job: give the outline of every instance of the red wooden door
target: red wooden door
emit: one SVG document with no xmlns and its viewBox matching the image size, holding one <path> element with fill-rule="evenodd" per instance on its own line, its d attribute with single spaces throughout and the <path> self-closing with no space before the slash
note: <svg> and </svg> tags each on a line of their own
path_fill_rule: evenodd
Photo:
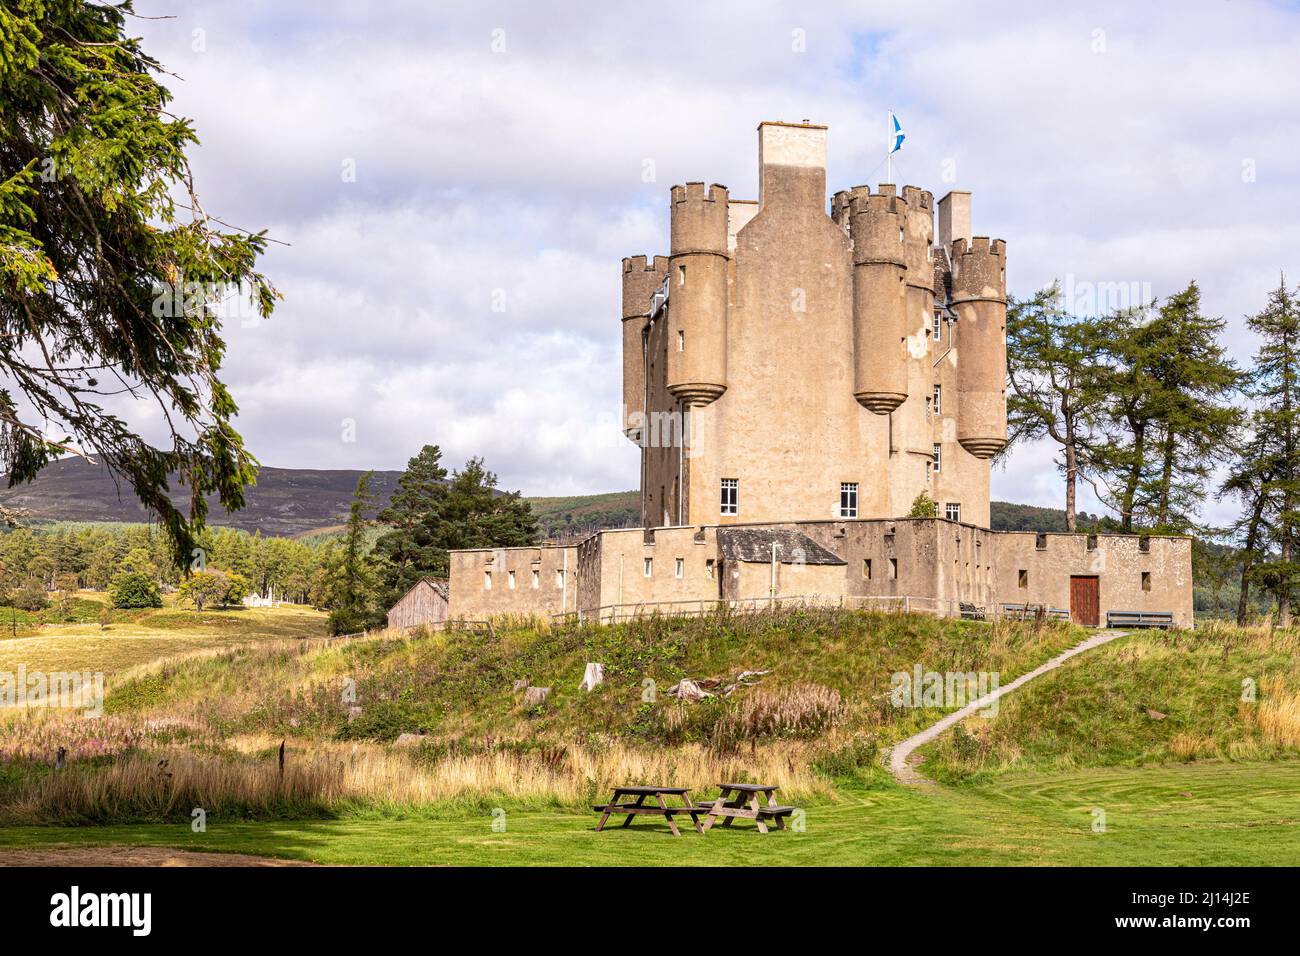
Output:
<svg viewBox="0 0 1300 956">
<path fill-rule="evenodd" d="M 1072 576 L 1070 580 L 1070 608 L 1072 620 L 1077 624 L 1088 626 L 1099 626 L 1099 578 L 1095 576 Z"/>
</svg>

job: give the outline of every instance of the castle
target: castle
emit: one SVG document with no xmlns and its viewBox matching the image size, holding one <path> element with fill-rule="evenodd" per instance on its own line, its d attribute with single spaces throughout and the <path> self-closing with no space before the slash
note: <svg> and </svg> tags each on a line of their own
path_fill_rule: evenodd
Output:
<svg viewBox="0 0 1300 956">
<path fill-rule="evenodd" d="M 1037 604 L 1086 624 L 1101 624 L 1106 613 L 1147 613 L 1191 626 L 1191 541 L 1182 537 L 996 533 L 990 527 L 990 459 L 1006 445 L 1006 245 L 972 234 L 970 192 L 951 191 L 940 200 L 914 186 L 853 187 L 826 200 L 827 128 L 807 123 L 763 122 L 759 127 L 759 198 L 731 199 L 725 186 L 692 183 L 671 188 L 669 255 L 628 257 L 622 264 L 623 431 L 641 450 L 641 529 L 599 532 L 577 545 L 452 552 L 450 616 L 476 619 L 504 613 L 571 614 L 605 620 L 641 613 L 802 600 L 865 606 L 891 601 L 940 614 L 985 613 Z M 937 503 L 937 517 L 907 517 L 922 494 Z"/>
</svg>

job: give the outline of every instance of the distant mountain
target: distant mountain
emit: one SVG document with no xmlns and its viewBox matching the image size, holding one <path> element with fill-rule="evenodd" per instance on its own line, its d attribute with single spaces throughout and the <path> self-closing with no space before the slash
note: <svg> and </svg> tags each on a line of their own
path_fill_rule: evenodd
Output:
<svg viewBox="0 0 1300 956">
<path fill-rule="evenodd" d="M 1012 503 L 1000 501 L 991 501 L 991 530 L 1003 531 L 1066 532 L 1065 509 L 1050 508 Z M 1082 530 L 1097 525 L 1101 519 L 1097 516 L 1083 512 L 1077 512 L 1078 527 Z"/>
<path fill-rule="evenodd" d="M 360 470 L 261 468 L 257 484 L 246 491 L 247 507 L 229 514 L 210 498 L 210 524 L 276 536 L 293 536 L 337 529 L 344 523 Z M 53 463 L 28 484 L 0 490 L 0 505 L 22 513 L 33 522 L 143 522 L 149 519 L 128 486 L 118 484 L 103 466 L 91 465 L 80 459 L 68 458 Z M 553 538 L 580 537 L 605 528 L 635 527 L 639 519 L 639 496 L 636 490 L 588 495 L 527 498 L 546 536 Z M 990 505 L 994 530 L 1041 531 L 1065 531 L 1064 511 L 996 501 Z M 371 487 L 375 497 L 372 515 L 388 503 L 402 471 L 375 471 Z M 181 507 L 188 505 L 184 488 L 175 487 L 171 497 Z M 1080 526 L 1095 524 L 1097 517 L 1080 513 Z"/>
<path fill-rule="evenodd" d="M 635 527 L 640 521 L 640 492 L 634 491 L 559 497 L 534 497 L 525 499 L 530 505 L 547 537 L 562 539 L 584 536 L 598 530 L 614 528 Z"/>
<path fill-rule="evenodd" d="M 256 485 L 247 489 L 245 509 L 229 514 L 209 497 L 209 524 L 276 536 L 293 536 L 344 523 L 360 471 L 261 467 Z M 128 485 L 120 483 L 102 465 L 92 465 L 79 458 L 66 458 L 50 464 L 31 483 L 0 489 L 0 504 L 34 521 L 106 522 L 144 522 L 150 520 Z M 401 471 L 376 471 L 370 487 L 376 498 L 372 513 L 385 506 L 395 489 Z M 171 499 L 184 510 L 188 509 L 188 490 L 173 483 Z"/>
</svg>

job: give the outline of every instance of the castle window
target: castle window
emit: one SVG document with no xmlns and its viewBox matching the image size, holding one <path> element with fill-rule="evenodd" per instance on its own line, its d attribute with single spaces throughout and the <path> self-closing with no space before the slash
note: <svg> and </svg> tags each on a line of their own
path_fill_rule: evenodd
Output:
<svg viewBox="0 0 1300 956">
<path fill-rule="evenodd" d="M 897 559 L 890 557 L 888 561 L 889 578 L 892 580 L 897 579 L 897 574 L 898 570 L 897 565 Z"/>
<path fill-rule="evenodd" d="M 940 414 L 942 411 L 941 388 L 940 384 L 935 384 L 933 388 L 933 410 L 935 414 Z"/>
<path fill-rule="evenodd" d="M 531 586 L 534 590 L 540 588 L 540 571 L 535 569 L 532 571 Z"/>
<path fill-rule="evenodd" d="M 678 268 L 679 282 L 679 286 L 684 286 L 686 279 L 686 269 L 685 265 L 680 265 Z"/>
<path fill-rule="evenodd" d="M 490 590 L 492 587 L 492 571 L 484 571 L 484 579 L 483 586 L 485 590 Z"/>
<path fill-rule="evenodd" d="M 1139 552 L 1144 553 L 1150 553 L 1150 537 L 1145 535 L 1139 537 L 1138 544 Z"/>
<path fill-rule="evenodd" d="M 684 559 L 678 557 L 675 562 L 675 577 L 679 579 L 684 578 Z"/>
<path fill-rule="evenodd" d="M 840 484 L 840 502 L 839 517 L 844 518 L 856 518 L 858 511 L 858 484 L 854 482 L 845 482 Z"/>
<path fill-rule="evenodd" d="M 1141 590 L 1148 592 L 1152 590 L 1152 579 L 1151 572 L 1143 571 L 1145 572 L 1141 572 Z"/>
<path fill-rule="evenodd" d="M 1018 572 L 1018 587 L 1025 590 L 1028 586 L 1028 579 L 1029 577 L 1027 569 L 1020 569 Z"/>
<path fill-rule="evenodd" d="M 863 560 L 863 578 L 869 580 L 872 578 L 872 559 L 867 558 Z"/>
<path fill-rule="evenodd" d="M 1097 550 L 1098 539 L 1096 534 L 1088 534 L 1086 545 L 1088 551 L 1093 551 Z"/>
<path fill-rule="evenodd" d="M 933 336 L 936 342 L 940 340 L 942 332 L 942 311 L 937 309 L 934 311 L 933 326 Z"/>
<path fill-rule="evenodd" d="M 678 331 L 677 340 L 678 352 L 684 352 L 684 331 Z"/>
<path fill-rule="evenodd" d="M 961 520 L 960 511 L 960 503 L 953 503 L 951 502 L 946 504 L 946 518 L 951 521 L 959 522 Z"/>
<path fill-rule="evenodd" d="M 934 443 L 933 447 L 932 470 L 937 473 L 941 471 L 941 443 Z"/>
<path fill-rule="evenodd" d="M 1046 550 L 1048 546 L 1047 537 L 1046 533 L 1040 533 L 1042 532 L 1036 534 L 1036 550 Z"/>
<path fill-rule="evenodd" d="M 643 558 L 643 573 L 646 578 L 652 577 L 653 571 L 653 558 Z"/>
<path fill-rule="evenodd" d="M 555 587 L 562 588 L 565 583 L 565 571 L 561 569 L 556 571 L 555 576 Z"/>
<path fill-rule="evenodd" d="M 508 572 L 507 576 L 509 589 L 515 589 L 516 586 L 515 573 L 513 570 Z"/>
<path fill-rule="evenodd" d="M 714 579 L 716 571 L 716 563 L 715 559 L 706 559 L 706 569 L 709 579 Z"/>
<path fill-rule="evenodd" d="M 731 479 L 723 478 L 721 482 L 721 490 L 720 513 L 724 515 L 738 515 L 738 479 Z"/>
</svg>

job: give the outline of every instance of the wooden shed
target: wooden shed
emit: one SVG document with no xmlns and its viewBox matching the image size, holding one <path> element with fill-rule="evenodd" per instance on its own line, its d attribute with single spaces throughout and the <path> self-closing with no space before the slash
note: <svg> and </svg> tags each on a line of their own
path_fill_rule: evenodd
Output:
<svg viewBox="0 0 1300 956">
<path fill-rule="evenodd" d="M 448 585 L 446 581 L 433 578 L 424 578 L 417 582 L 387 613 L 387 623 L 389 628 L 406 628 L 445 622 L 448 612 Z"/>
</svg>

